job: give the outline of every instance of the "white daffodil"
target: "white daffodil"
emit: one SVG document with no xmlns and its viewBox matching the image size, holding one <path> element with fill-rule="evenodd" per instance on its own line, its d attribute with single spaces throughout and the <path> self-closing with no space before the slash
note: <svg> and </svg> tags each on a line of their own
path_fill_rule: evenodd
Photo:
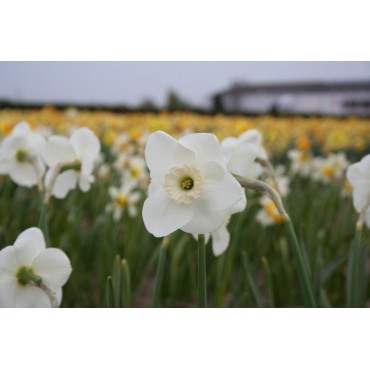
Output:
<svg viewBox="0 0 370 370">
<path fill-rule="evenodd" d="M 137 217 L 137 202 L 141 199 L 141 194 L 136 188 L 136 182 L 131 181 L 125 181 L 120 188 L 111 186 L 108 190 L 109 194 L 112 199 L 112 203 L 108 204 L 106 208 L 106 212 L 113 212 L 113 218 L 116 222 L 120 219 L 124 210 L 127 209 L 130 217 Z"/>
<path fill-rule="evenodd" d="M 307 151 L 303 151 L 295 149 L 290 149 L 292 150 L 288 150 L 287 155 L 291 162 L 290 165 L 290 170 L 292 174 L 297 174 L 306 177 L 310 176 L 312 173 L 312 158 L 311 153 Z"/>
<path fill-rule="evenodd" d="M 265 226 L 268 226 L 278 224 L 280 224 L 285 221 L 283 217 L 277 208 L 274 202 L 270 198 L 266 196 L 262 196 L 260 199 L 259 203 L 260 203 L 262 207 L 258 212 L 256 216 L 256 220 L 260 223 Z"/>
<path fill-rule="evenodd" d="M 312 160 L 312 178 L 323 182 L 328 183 L 334 181 L 342 181 L 343 179 L 344 172 L 350 163 L 347 161 L 345 153 L 342 152 L 337 154 L 333 153 L 325 158 L 317 157 Z"/>
<path fill-rule="evenodd" d="M 60 305 L 62 296 L 62 287 L 68 279 L 72 270 L 68 257 L 59 248 L 45 248 L 45 241 L 41 230 L 37 228 L 33 227 L 22 232 L 15 241 L 14 245 L 6 247 L 0 251 L 0 307 L 57 307 Z"/>
<path fill-rule="evenodd" d="M 228 172 L 223 154 L 217 138 L 213 135 L 204 133 L 188 135 L 178 141 L 164 132 L 158 131 L 149 136 L 145 151 L 146 162 L 150 171 L 151 183 L 149 187 L 149 197 L 144 201 L 143 214 L 143 220 L 148 231 L 158 237 L 165 236 L 179 229 L 192 234 L 204 234 L 213 232 L 222 226 L 229 215 L 231 207 L 237 203 L 242 197 L 243 190 L 237 180 Z"/>
<path fill-rule="evenodd" d="M 77 183 L 82 191 L 86 192 L 90 189 L 91 184 L 94 180 L 93 171 L 94 163 L 98 158 L 100 150 L 100 142 L 94 133 L 89 128 L 80 128 L 75 130 L 69 140 L 64 137 L 56 135 L 49 138 L 42 153 L 43 158 L 45 162 L 50 168 L 47 173 L 45 179 L 45 185 L 48 191 L 57 198 L 65 198 L 68 192 L 76 187 Z"/>
<path fill-rule="evenodd" d="M 114 166 L 117 170 L 122 172 L 122 176 L 127 180 L 131 182 L 132 181 L 136 181 L 137 183 L 146 187 L 148 186 L 148 173 L 146 165 L 145 160 L 141 155 L 129 155 L 125 153 L 121 153 L 118 157 L 114 164 Z"/>
<path fill-rule="evenodd" d="M 228 137 L 221 142 L 221 146 L 227 162 L 227 167 L 230 172 L 236 175 L 249 178 L 251 179 L 256 178 L 262 174 L 263 168 L 260 164 L 256 162 L 256 159 L 260 159 L 267 160 L 267 154 L 261 145 L 262 143 L 262 137 L 258 130 L 248 130 L 237 138 L 233 137 Z"/>
<path fill-rule="evenodd" d="M 30 126 L 25 122 L 21 122 L 15 126 L 11 134 L 4 139 L 0 147 L 0 173 L 9 175 L 12 180 L 17 184 L 22 186 L 31 187 L 38 184 L 40 191 L 42 186 L 42 177 L 45 171 L 45 167 L 40 158 L 40 154 L 45 144 L 45 140 L 42 135 L 31 131 Z"/>
<path fill-rule="evenodd" d="M 366 223 L 369 228 L 370 226 L 370 207 L 369 209 L 370 201 L 370 155 L 366 155 L 361 161 L 353 164 L 348 167 L 346 174 L 348 181 L 352 185 L 353 189 L 353 201 L 355 209 L 359 213 L 366 212 Z"/>
</svg>

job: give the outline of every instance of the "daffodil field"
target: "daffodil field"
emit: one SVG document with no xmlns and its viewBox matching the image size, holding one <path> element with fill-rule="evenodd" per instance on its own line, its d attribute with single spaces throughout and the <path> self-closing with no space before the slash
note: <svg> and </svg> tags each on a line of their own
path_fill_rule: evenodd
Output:
<svg viewBox="0 0 370 370">
<path fill-rule="evenodd" d="M 103 111 L 89 112 L 72 108 L 62 111 L 47 106 L 41 110 L 2 110 L 0 116 L 0 307 L 320 307 L 368 307 L 370 296 L 367 273 L 370 217 L 370 119 L 361 118 L 242 116 L 208 115 L 180 112 L 116 114 Z"/>
</svg>

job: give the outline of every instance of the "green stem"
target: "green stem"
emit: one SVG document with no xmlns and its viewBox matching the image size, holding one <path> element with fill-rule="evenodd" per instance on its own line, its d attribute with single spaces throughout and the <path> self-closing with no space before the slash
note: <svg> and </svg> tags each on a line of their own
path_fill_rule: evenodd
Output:
<svg viewBox="0 0 370 370">
<path fill-rule="evenodd" d="M 158 308 L 160 299 L 161 289 L 163 279 L 165 262 L 166 261 L 166 257 L 168 245 L 168 237 L 164 238 L 160 248 L 160 252 L 156 275 L 154 291 L 153 296 L 152 307 L 154 308 Z"/>
<path fill-rule="evenodd" d="M 48 206 L 42 202 L 41 205 L 40 215 L 38 224 L 39 230 L 40 228 L 43 232 L 45 240 L 46 246 L 50 247 L 50 241 L 48 224 L 47 215 L 48 217 L 47 212 Z"/>
<path fill-rule="evenodd" d="M 206 265 L 205 242 L 205 238 L 204 234 L 198 234 L 198 308 L 206 308 L 207 306 L 206 280 Z"/>
<path fill-rule="evenodd" d="M 354 245 L 352 250 L 351 263 L 351 268 L 349 274 L 349 280 L 350 278 L 349 287 L 349 298 L 348 305 L 350 308 L 363 307 L 365 303 L 363 299 L 362 289 L 361 288 L 363 279 L 366 279 L 366 264 L 363 263 L 362 258 L 363 254 L 361 252 L 362 225 L 356 228 L 355 239 Z"/>
<path fill-rule="evenodd" d="M 126 259 L 123 259 L 121 262 L 122 274 L 122 278 L 123 282 L 122 287 L 122 302 L 124 307 L 127 308 L 131 307 L 131 291 L 130 272 L 128 263 Z"/>
<path fill-rule="evenodd" d="M 287 228 L 288 234 L 290 238 L 294 256 L 297 264 L 299 279 L 306 301 L 309 307 L 313 308 L 317 307 L 314 296 L 312 286 L 310 280 L 308 268 L 306 264 L 295 233 L 292 222 L 289 217 L 285 222 Z"/>
</svg>

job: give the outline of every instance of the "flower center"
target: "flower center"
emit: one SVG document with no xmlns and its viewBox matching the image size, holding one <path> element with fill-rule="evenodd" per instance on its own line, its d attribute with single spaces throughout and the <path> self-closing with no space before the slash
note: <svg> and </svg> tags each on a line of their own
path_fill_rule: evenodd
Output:
<svg viewBox="0 0 370 370">
<path fill-rule="evenodd" d="M 180 185 L 183 190 L 191 190 L 193 188 L 194 184 L 194 180 L 190 177 L 185 177 L 181 182 L 181 184 Z"/>
<path fill-rule="evenodd" d="M 201 196 L 203 189 L 203 180 L 200 172 L 197 168 L 187 165 L 179 167 L 173 167 L 169 172 L 165 174 L 164 183 L 164 189 L 169 197 L 171 199 L 180 204 L 191 204 L 193 201 Z"/>
<path fill-rule="evenodd" d="M 18 270 L 16 274 L 17 281 L 20 285 L 24 286 L 30 283 L 36 285 L 36 286 L 40 286 L 41 282 L 41 278 L 34 273 L 32 268 L 27 266 L 21 266 Z"/>
<path fill-rule="evenodd" d="M 264 209 L 267 214 L 278 224 L 282 223 L 283 222 L 283 218 L 278 211 L 275 205 L 272 201 L 269 201 L 268 203 L 264 205 Z"/>
<path fill-rule="evenodd" d="M 16 159 L 17 161 L 22 163 L 26 162 L 28 158 L 28 154 L 27 151 L 23 150 L 24 149 L 19 149 L 16 153 Z"/>
<path fill-rule="evenodd" d="M 126 196 L 124 195 L 120 195 L 117 199 L 116 201 L 118 205 L 118 206 L 122 207 L 122 208 L 126 206 L 128 200 Z"/>
</svg>

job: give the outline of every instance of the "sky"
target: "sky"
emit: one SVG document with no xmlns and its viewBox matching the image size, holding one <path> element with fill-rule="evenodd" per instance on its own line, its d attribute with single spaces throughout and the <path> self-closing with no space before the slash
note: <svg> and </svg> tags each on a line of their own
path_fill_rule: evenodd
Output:
<svg viewBox="0 0 370 370">
<path fill-rule="evenodd" d="M 212 94 L 228 88 L 232 84 L 236 82 L 253 83 L 337 81 L 353 80 L 358 81 L 370 81 L 370 62 L 0 62 L 0 100 L 4 100 L 49 103 L 102 104 L 125 104 L 135 106 L 140 104 L 145 99 L 149 99 L 159 106 L 164 106 L 168 91 L 172 89 L 189 102 L 198 106 L 208 107 Z"/>
</svg>

